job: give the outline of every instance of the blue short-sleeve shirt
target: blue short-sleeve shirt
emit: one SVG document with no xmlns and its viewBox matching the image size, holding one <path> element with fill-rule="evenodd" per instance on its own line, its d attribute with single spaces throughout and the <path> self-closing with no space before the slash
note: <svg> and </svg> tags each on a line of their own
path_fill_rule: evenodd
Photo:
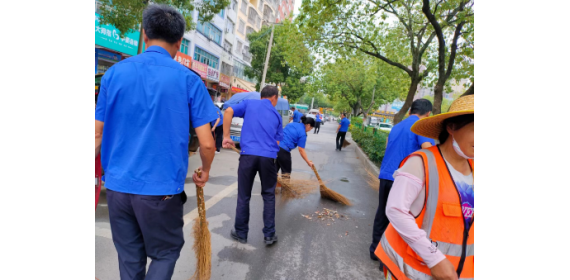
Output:
<svg viewBox="0 0 570 280">
<path fill-rule="evenodd" d="M 289 152 L 297 147 L 305 148 L 307 136 L 304 124 L 300 123 L 289 123 L 283 130 L 283 139 L 278 146 Z"/>
<path fill-rule="evenodd" d="M 435 140 L 415 134 L 411 130 L 412 125 L 420 119 L 415 115 L 410 116 L 393 127 L 390 132 L 388 138 L 388 144 L 380 169 L 379 179 L 382 179 L 394 181 L 393 173 L 398 169 L 402 160 L 412 153 L 420 149 L 421 149 L 421 144 L 428 142 L 435 146 Z"/>
<path fill-rule="evenodd" d="M 95 119 L 104 123 L 101 151 L 102 166 L 105 171 L 105 186 L 114 191 L 133 194 L 148 195 L 174 195 L 183 191 L 188 168 L 188 148 L 190 120 L 194 127 L 200 127 L 218 118 L 210 97 L 200 77 L 173 59 L 165 49 L 157 46 L 150 46 L 144 53 L 124 60 L 111 67 L 102 78 L 95 115 Z"/>
<path fill-rule="evenodd" d="M 214 106 L 217 112 L 218 116 L 219 119 L 220 117 L 220 121 L 219 121 L 217 126 L 216 127 L 222 126 L 223 124 L 223 114 L 219 107 L 215 105 Z M 212 127 L 214 126 L 217 120 L 217 119 L 215 120 L 210 123 Z"/>
<path fill-rule="evenodd" d="M 316 118 L 316 122 L 322 122 L 322 115 L 321 114 L 317 114 Z"/>
<path fill-rule="evenodd" d="M 350 122 L 347 118 L 342 118 L 344 119 L 341 119 L 340 124 L 341 128 L 340 126 L 339 132 L 347 132 L 350 124 Z"/>
<path fill-rule="evenodd" d="M 241 154 L 259 156 L 271 158 L 276 158 L 279 147 L 276 141 L 283 141 L 283 136 L 282 117 L 268 99 L 254 100 L 256 99 L 247 99 L 235 105 L 231 106 L 234 112 L 234 117 L 240 117 L 244 119 L 241 135 L 240 145 L 241 147 Z"/>
<path fill-rule="evenodd" d="M 298 122 L 296 123 L 300 122 L 301 118 L 303 115 L 302 113 L 297 110 L 296 109 L 293 113 L 293 122 Z"/>
</svg>

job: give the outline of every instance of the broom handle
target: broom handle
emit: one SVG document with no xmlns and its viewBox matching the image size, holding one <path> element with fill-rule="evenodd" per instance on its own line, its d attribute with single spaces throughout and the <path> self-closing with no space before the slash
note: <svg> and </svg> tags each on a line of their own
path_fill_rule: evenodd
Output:
<svg viewBox="0 0 570 280">
<path fill-rule="evenodd" d="M 314 165 L 314 163 L 312 167 L 312 168 L 320 184 L 322 184 L 322 181 Z"/>
<path fill-rule="evenodd" d="M 233 146 L 230 148 L 239 154 L 241 153 L 240 150 L 239 150 L 234 146 Z"/>
<path fill-rule="evenodd" d="M 197 200 L 198 214 L 199 212 L 200 221 L 201 223 L 205 222 L 206 219 L 205 214 L 205 206 L 203 198 L 204 197 L 203 188 L 204 187 L 199 187 L 196 185 Z M 198 169 L 194 172 L 199 176 L 197 177 L 201 177 L 202 170 Z"/>
</svg>

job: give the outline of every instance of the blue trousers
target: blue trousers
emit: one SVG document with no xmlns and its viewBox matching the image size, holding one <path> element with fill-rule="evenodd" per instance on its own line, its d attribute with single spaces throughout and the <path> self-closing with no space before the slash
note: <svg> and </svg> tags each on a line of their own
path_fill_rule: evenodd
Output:
<svg viewBox="0 0 570 280">
<path fill-rule="evenodd" d="M 165 196 L 153 196 L 139 195 L 117 192 L 107 189 L 107 198 L 113 241 L 117 251 L 119 260 L 120 280 L 139 280 L 171 279 L 177 259 L 184 244 L 183 227 L 183 208 L 182 195 L 178 194 L 167 200 L 162 200 Z M 147 257 L 152 260 L 145 277 Z"/>
<path fill-rule="evenodd" d="M 236 210 L 236 216 L 234 228 L 237 234 L 240 238 L 247 239 L 249 228 L 249 219 L 250 213 L 249 204 L 255 176 L 259 172 L 262 188 L 261 194 L 264 202 L 263 218 L 264 224 L 263 232 L 265 237 L 272 237 L 275 233 L 275 190 L 277 179 L 277 172 L 275 159 L 266 157 L 247 155 L 241 155 L 238 170 L 238 198 Z"/>
</svg>

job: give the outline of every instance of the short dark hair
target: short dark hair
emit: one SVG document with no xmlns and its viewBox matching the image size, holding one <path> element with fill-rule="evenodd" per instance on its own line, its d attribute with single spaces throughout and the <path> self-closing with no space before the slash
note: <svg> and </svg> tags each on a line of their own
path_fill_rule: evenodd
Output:
<svg viewBox="0 0 570 280">
<path fill-rule="evenodd" d="M 472 122 L 474 122 L 474 114 L 465 114 L 467 115 L 462 115 L 450 118 L 444 120 L 442 124 L 442 130 L 439 135 L 438 139 L 440 144 L 442 144 L 448 139 L 449 135 L 447 128 L 450 125 L 453 130 L 457 130 L 462 128 Z"/>
<path fill-rule="evenodd" d="M 427 113 L 432 111 L 432 104 L 429 100 L 422 98 L 423 99 L 418 99 L 413 102 L 411 106 L 410 113 L 410 115 L 416 114 L 421 116 L 426 114 Z"/>
<path fill-rule="evenodd" d="M 290 108 L 291 110 L 295 110 L 296 109 L 295 106 L 291 106 Z"/>
<path fill-rule="evenodd" d="M 305 124 L 309 124 L 311 127 L 315 127 L 315 123 L 316 123 L 314 119 L 313 118 L 309 118 L 305 116 L 302 116 L 301 119 L 301 123 Z"/>
<path fill-rule="evenodd" d="M 263 88 L 261 92 L 261 98 L 270 98 L 274 96 L 278 95 L 278 91 L 277 87 L 268 85 Z"/>
<path fill-rule="evenodd" d="M 174 8 L 168 5 L 158 5 L 154 4 L 148 6 L 143 12 L 143 28 L 147 37 L 151 39 L 163 40 L 171 44 L 178 42 L 183 37 L 186 23 L 184 17 Z"/>
</svg>

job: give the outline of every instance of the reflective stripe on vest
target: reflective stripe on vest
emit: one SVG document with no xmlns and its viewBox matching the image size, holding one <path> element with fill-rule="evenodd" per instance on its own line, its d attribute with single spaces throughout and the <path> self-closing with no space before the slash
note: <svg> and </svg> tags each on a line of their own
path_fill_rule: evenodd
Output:
<svg viewBox="0 0 570 280">
<path fill-rule="evenodd" d="M 380 241 L 379 247 L 381 245 L 385 252 L 394 263 L 398 266 L 399 270 L 403 272 L 408 278 L 416 280 L 429 280 L 433 279 L 431 276 L 424 273 L 416 270 L 411 266 L 405 263 L 403 258 L 392 248 L 387 240 L 385 235 L 383 235 Z"/>
<path fill-rule="evenodd" d="M 438 202 L 439 196 L 439 176 L 436 161 L 434 155 L 431 151 L 427 150 L 421 150 L 426 154 L 428 163 L 429 173 L 429 190 L 427 199 L 426 204 L 426 210 L 422 224 L 422 228 L 426 233 L 428 237 L 430 236 L 433 223 Z"/>
</svg>

